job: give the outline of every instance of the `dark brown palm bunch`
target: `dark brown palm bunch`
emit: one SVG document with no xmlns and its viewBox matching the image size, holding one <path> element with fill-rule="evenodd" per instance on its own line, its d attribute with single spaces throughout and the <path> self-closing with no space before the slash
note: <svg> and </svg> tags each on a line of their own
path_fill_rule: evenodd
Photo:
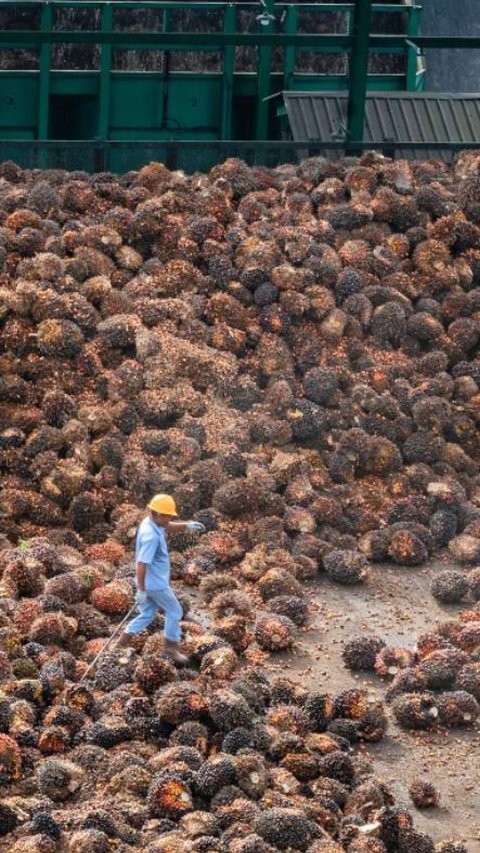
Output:
<svg viewBox="0 0 480 853">
<path fill-rule="evenodd" d="M 343 648 L 342 655 L 345 665 L 353 671 L 372 670 L 376 667 L 376 661 L 377 657 L 382 651 L 386 645 L 384 640 L 374 635 L 364 635 L 366 636 L 355 637 L 348 641 Z"/>
<path fill-rule="evenodd" d="M 459 602 L 465 597 L 471 588 L 468 577 L 461 572 L 453 571 L 444 571 L 436 576 L 433 580 L 431 586 L 432 595 L 440 602 L 445 603 Z"/>
<path fill-rule="evenodd" d="M 416 780 L 410 785 L 409 792 L 412 801 L 416 808 L 420 809 L 433 808 L 438 806 L 440 802 L 440 796 L 438 792 L 432 784 L 426 781 L 420 780 Z"/>
<path fill-rule="evenodd" d="M 408 729 L 440 729 L 474 725 L 480 713 L 479 698 L 480 611 L 472 609 L 462 611 L 454 618 L 438 624 L 431 632 L 420 635 L 413 650 L 386 647 L 378 654 L 375 666 L 378 673 L 385 677 L 395 675 L 386 694 L 387 701 L 391 702 L 394 715 L 401 726 Z"/>
</svg>

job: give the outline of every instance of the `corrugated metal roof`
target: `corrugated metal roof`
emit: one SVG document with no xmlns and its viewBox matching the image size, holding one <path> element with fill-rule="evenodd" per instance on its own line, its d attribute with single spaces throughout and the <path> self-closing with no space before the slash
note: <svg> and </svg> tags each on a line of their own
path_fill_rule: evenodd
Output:
<svg viewBox="0 0 480 853">
<path fill-rule="evenodd" d="M 436 93 L 371 93 L 367 94 L 364 138 L 366 142 L 384 141 L 389 142 L 435 142 L 480 143 L 480 96 L 467 94 L 457 95 L 444 95 Z M 345 138 L 348 96 L 345 92 L 289 92 L 282 92 L 294 139 L 301 141 L 334 141 Z M 424 150 L 404 152 L 404 156 L 442 156 L 441 152 Z"/>
</svg>

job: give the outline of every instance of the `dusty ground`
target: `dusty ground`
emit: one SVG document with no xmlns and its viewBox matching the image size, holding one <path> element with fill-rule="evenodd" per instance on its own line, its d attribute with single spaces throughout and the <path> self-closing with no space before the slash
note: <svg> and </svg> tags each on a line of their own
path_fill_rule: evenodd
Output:
<svg viewBox="0 0 480 853">
<path fill-rule="evenodd" d="M 453 605 L 439 606 L 429 592 L 430 580 L 438 569 L 447 565 L 436 562 L 423 569 L 405 569 L 389 566 L 375 566 L 369 584 L 356 587 L 343 587 L 322 579 L 311 587 L 312 622 L 310 630 L 303 634 L 298 650 L 293 655 L 278 657 L 271 661 L 278 670 L 303 679 L 306 686 L 338 691 L 356 684 L 366 685 L 374 694 L 380 695 L 385 685 L 380 679 L 367 673 L 353 674 L 343 666 L 341 651 L 344 643 L 350 636 L 371 632 L 380 635 L 390 644 L 413 646 L 417 635 L 463 608 Z M 367 746 L 366 753 L 371 757 L 378 773 L 391 783 L 399 803 L 408 804 L 413 811 L 417 828 L 427 832 L 437 841 L 452 838 L 465 841 L 470 853 L 480 853 L 480 793 L 478 782 L 480 763 L 480 728 L 451 730 L 448 734 L 411 733 L 400 730 L 389 713 L 390 724 L 388 736 L 378 744 Z M 441 808 L 415 812 L 408 796 L 408 786 L 416 778 L 429 779 L 441 792 Z"/>
<path fill-rule="evenodd" d="M 344 643 L 353 636 L 373 632 L 390 644 L 412 647 L 418 635 L 454 615 L 469 605 L 439 605 L 430 593 L 430 582 L 439 569 L 456 568 L 445 559 L 423 568 L 403 568 L 386 564 L 373 565 L 371 578 L 367 584 L 351 587 L 338 585 L 323 577 L 309 587 L 312 618 L 308 629 L 303 633 L 293 653 L 270 656 L 268 670 L 300 679 L 307 687 L 337 693 L 352 686 L 366 686 L 374 697 L 383 698 L 387 683 L 371 673 L 353 673 L 345 668 L 341 655 Z M 416 828 L 426 832 L 436 841 L 452 839 L 466 843 L 469 853 L 480 853 L 480 725 L 469 729 L 454 729 L 444 733 L 406 732 L 397 726 L 387 705 L 389 721 L 388 735 L 379 743 L 366 746 L 365 751 L 374 764 L 376 773 L 389 783 L 399 804 L 408 806 L 414 816 Z M 408 787 L 415 778 L 431 781 L 442 795 L 440 808 L 420 811 L 414 808 L 408 794 Z M 194 593 L 193 608 L 202 624 L 207 616 Z"/>
</svg>

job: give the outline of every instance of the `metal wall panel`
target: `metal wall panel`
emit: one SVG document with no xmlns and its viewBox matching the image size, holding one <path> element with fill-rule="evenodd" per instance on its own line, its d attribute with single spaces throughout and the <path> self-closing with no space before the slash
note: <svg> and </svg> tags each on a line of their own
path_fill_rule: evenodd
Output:
<svg viewBox="0 0 480 853">
<path fill-rule="evenodd" d="M 393 142 L 411 142 L 480 143 L 480 95 L 441 95 L 434 93 L 391 93 L 375 92 L 367 95 L 364 135 L 365 142 Z M 347 97 L 345 93 L 305 92 L 284 92 L 283 95 L 294 139 L 301 141 L 336 141 L 345 137 L 347 110 Z M 423 150 L 406 152 L 404 156 L 435 157 L 448 157 L 448 153 Z"/>
</svg>

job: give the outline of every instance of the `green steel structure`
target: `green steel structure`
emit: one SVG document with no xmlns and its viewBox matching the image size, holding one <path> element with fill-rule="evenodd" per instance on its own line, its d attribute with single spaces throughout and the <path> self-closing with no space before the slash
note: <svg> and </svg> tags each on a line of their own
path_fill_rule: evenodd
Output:
<svg viewBox="0 0 480 853">
<path fill-rule="evenodd" d="M 357 3 L 305 4 L 277 3 L 267 0 L 262 3 L 172 2 L 93 2 L 89 0 L 55 0 L 41 4 L 27 0 L 19 0 L 14 6 L 15 11 L 41 8 L 37 29 L 3 29 L 0 33 L 0 51 L 32 51 L 39 56 L 38 69 L 0 71 L 2 97 L 0 104 L 0 138 L 43 140 L 59 138 L 108 140 L 275 139 L 282 135 L 273 95 L 284 90 L 346 90 L 350 86 L 352 97 L 352 129 L 354 138 L 361 138 L 362 111 L 361 104 L 365 89 L 414 91 L 423 85 L 417 65 L 418 48 L 405 39 L 393 46 L 367 44 L 371 18 L 381 13 L 401 18 L 401 27 L 409 37 L 417 36 L 420 8 L 414 5 Z M 96 70 L 53 69 L 51 59 L 54 45 L 99 45 L 99 62 Z M 306 73 L 296 69 L 297 56 L 303 51 L 334 54 L 350 53 L 350 73 L 332 74 Z M 164 51 L 162 71 L 116 71 L 112 64 L 113 51 Z M 219 71 L 170 71 L 168 60 L 169 52 L 220 53 Z M 175 27 L 176 13 L 190 10 L 216 14 L 216 31 L 187 33 Z M 394 74 L 367 74 L 368 51 L 403 55 L 403 72 Z M 95 30 L 56 30 L 55 22 L 61 12 L 80 9 L 94 12 Z M 156 12 L 159 25 L 133 32 L 123 28 L 118 14 L 129 10 L 142 14 Z M 236 69 L 235 54 L 238 47 L 252 47 L 255 54 L 249 71 Z M 318 34 L 328 26 L 328 15 L 343 16 L 346 28 L 339 34 Z M 240 13 L 250 13 L 254 32 L 239 32 Z M 301 19 L 305 15 L 322 20 L 319 27 L 314 23 L 310 34 L 301 31 Z M 283 51 L 273 70 L 272 53 L 279 48 Z M 13 5 L 1 0 L 0 14 Z"/>
<path fill-rule="evenodd" d="M 126 168 L 138 162 L 138 144 L 171 150 L 173 146 L 208 145 L 210 152 L 227 141 L 256 142 L 288 138 L 288 126 L 279 96 L 284 91 L 345 91 L 349 97 L 345 146 L 355 150 L 363 138 L 366 92 L 424 90 L 423 47 L 480 47 L 480 38 L 419 37 L 420 8 L 411 0 L 387 4 L 361 0 L 351 3 L 278 3 L 272 0 L 244 3 L 204 2 L 107 2 L 100 0 L 56 0 L 40 3 L 36 0 L 0 0 L 0 141 L 0 157 L 10 156 L 27 165 L 52 165 L 55 151 L 75 150 L 97 154 L 97 167 Z M 91 68 L 58 67 L 52 60 L 61 45 L 96 51 L 97 60 Z M 341 54 L 347 59 L 340 73 L 305 72 L 298 59 L 306 52 L 315 58 L 320 54 Z M 137 70 L 127 63 L 119 70 L 116 56 L 135 51 L 162 57 L 157 70 Z M 193 63 L 195 70 L 172 69 L 171 56 L 216 57 L 216 70 L 206 70 L 206 63 Z M 398 56 L 401 70 L 396 73 L 374 73 L 369 68 L 370 59 L 383 54 Z M 203 21 L 215 19 L 214 25 L 193 32 L 183 30 L 181 14 L 204 13 Z M 378 14 L 397 22 L 398 35 L 376 34 Z M 90 14 L 88 28 L 64 25 L 77 14 Z M 238 63 L 238 50 L 251 51 L 247 69 Z M 125 24 L 125 12 L 136 14 L 136 26 Z M 15 57 L 35 57 L 25 69 Z M 249 26 L 239 24 L 241 14 L 249 16 Z M 28 24 L 18 25 L 19 14 Z M 337 31 L 339 15 L 344 25 Z"/>
</svg>

